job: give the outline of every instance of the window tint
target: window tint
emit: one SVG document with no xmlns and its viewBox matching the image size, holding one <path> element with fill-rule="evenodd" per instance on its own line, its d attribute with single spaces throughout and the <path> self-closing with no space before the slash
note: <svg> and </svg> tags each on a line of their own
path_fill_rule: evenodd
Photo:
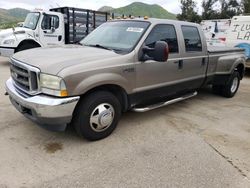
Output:
<svg viewBox="0 0 250 188">
<path fill-rule="evenodd" d="M 184 38 L 185 46 L 187 52 L 200 51 L 202 51 L 202 45 L 200 35 L 198 29 L 196 27 L 188 26 L 182 26 L 182 30 Z"/>
<path fill-rule="evenodd" d="M 168 43 L 169 48 L 169 52 L 172 53 L 176 53 L 180 50 L 178 50 L 178 45 L 176 33 L 175 29 L 173 25 L 156 25 L 152 30 L 145 42 L 145 45 L 150 47 L 153 48 L 154 48 L 156 42 L 159 41 L 164 41 Z"/>
<path fill-rule="evenodd" d="M 56 30 L 59 26 L 59 18 L 58 16 L 50 15 L 47 14 L 45 15 L 44 16 L 41 27 L 42 27 L 43 30 L 50 30 L 53 26 Z"/>
</svg>

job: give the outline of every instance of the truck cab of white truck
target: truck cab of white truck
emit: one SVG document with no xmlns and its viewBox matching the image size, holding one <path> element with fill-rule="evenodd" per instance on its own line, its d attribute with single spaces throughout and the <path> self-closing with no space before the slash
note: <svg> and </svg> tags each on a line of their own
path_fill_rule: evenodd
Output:
<svg viewBox="0 0 250 188">
<path fill-rule="evenodd" d="M 4 30 L 0 32 L 0 55 L 9 57 L 16 52 L 21 51 L 27 49 L 38 47 L 43 47 L 51 45 L 60 45 L 64 44 L 65 39 L 64 18 L 63 14 L 55 12 L 49 11 L 36 11 L 28 13 L 28 14 L 22 27 L 12 28 Z"/>
<path fill-rule="evenodd" d="M 60 46 L 60 45 L 77 43 L 97 27 L 108 20 L 108 13 L 104 12 L 68 7 L 60 7 L 58 8 L 50 9 L 50 11 L 44 11 L 40 10 L 31 12 L 27 15 L 22 27 L 19 27 L 7 29 L 0 32 L 0 56 L 10 57 L 16 52 L 28 49 L 39 47 Z"/>
</svg>

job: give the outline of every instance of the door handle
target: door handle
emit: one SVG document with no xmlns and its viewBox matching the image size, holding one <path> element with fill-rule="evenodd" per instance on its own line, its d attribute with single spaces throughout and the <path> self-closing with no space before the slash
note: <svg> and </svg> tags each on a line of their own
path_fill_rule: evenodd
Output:
<svg viewBox="0 0 250 188">
<path fill-rule="evenodd" d="M 183 67 L 183 60 L 180 60 L 176 61 L 173 63 L 178 64 L 178 69 L 182 69 Z"/>
<path fill-rule="evenodd" d="M 202 58 L 202 65 L 203 67 L 206 63 L 206 58 Z"/>
<path fill-rule="evenodd" d="M 61 41 L 62 39 L 62 35 L 59 35 L 58 37 L 58 41 Z"/>
<path fill-rule="evenodd" d="M 178 68 L 181 69 L 183 68 L 183 60 L 179 60 L 179 64 Z"/>
</svg>

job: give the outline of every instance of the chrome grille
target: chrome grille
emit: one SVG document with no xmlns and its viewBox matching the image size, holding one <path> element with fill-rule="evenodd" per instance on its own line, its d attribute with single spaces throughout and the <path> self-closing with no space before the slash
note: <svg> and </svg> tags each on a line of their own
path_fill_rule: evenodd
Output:
<svg viewBox="0 0 250 188">
<path fill-rule="evenodd" d="M 18 61 L 14 59 L 11 59 L 10 69 L 11 73 L 11 76 L 17 88 L 29 94 L 35 94 L 39 92 L 39 88 L 38 77 L 40 71 L 36 68 L 25 64 Z"/>
</svg>

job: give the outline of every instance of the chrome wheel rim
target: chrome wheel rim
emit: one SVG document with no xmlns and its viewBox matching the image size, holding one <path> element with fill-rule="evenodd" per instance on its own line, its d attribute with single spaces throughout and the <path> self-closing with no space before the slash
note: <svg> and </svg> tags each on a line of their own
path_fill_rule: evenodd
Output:
<svg viewBox="0 0 250 188">
<path fill-rule="evenodd" d="M 234 93 L 237 89 L 239 81 L 237 77 L 236 76 L 233 80 L 231 87 L 231 92 Z"/>
<path fill-rule="evenodd" d="M 93 131 L 94 130 L 96 132 L 100 132 L 104 131 L 110 127 L 113 122 L 115 113 L 113 106 L 107 103 L 103 103 L 99 105 L 92 111 L 90 118 L 90 125 Z"/>
</svg>

